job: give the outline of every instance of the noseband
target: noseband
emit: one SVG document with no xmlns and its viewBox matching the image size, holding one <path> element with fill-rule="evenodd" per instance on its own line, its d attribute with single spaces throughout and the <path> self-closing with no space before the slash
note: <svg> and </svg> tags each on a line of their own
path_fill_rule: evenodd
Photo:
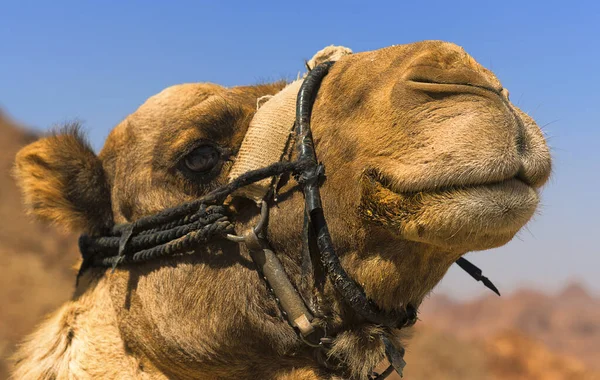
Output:
<svg viewBox="0 0 600 380">
<path fill-rule="evenodd" d="M 272 290 L 281 309 L 291 326 L 296 329 L 301 340 L 315 349 L 327 350 L 333 338 L 328 336 L 320 318 L 315 318 L 292 284 L 275 253 L 270 250 L 265 231 L 268 218 L 268 198 L 260 202 L 261 214 L 257 225 L 242 235 L 236 235 L 233 224 L 229 221 L 224 203 L 227 197 L 239 189 L 267 178 L 274 178 L 286 173 L 291 174 L 303 189 L 305 201 L 305 212 L 303 228 L 304 248 L 302 254 L 311 263 L 310 243 L 317 247 L 316 255 L 319 259 L 319 265 L 346 305 L 366 322 L 392 329 L 398 329 L 415 324 L 418 312 L 410 303 L 403 309 L 390 312 L 382 311 L 365 293 L 361 286 L 354 281 L 343 268 L 335 251 L 324 214 L 320 193 L 320 186 L 325 177 L 324 166 L 317 161 L 310 125 L 312 107 L 322 80 L 334 63 L 328 62 L 319 65 L 308 73 L 297 95 L 295 128 L 297 160 L 278 162 L 260 169 L 248 171 L 227 184 L 198 199 L 125 224 L 116 225 L 104 236 L 82 235 L 78 241 L 83 260 L 78 277 L 89 267 L 116 267 L 121 264 L 134 264 L 161 257 L 183 254 L 192 251 L 201 243 L 206 243 L 214 238 L 224 238 L 246 245 L 252 259 Z M 382 374 L 371 373 L 370 379 L 384 379 L 395 370 L 401 375 L 405 364 L 403 358 L 404 348 L 395 346 L 387 336 L 382 333 L 381 337 L 390 366 Z M 474 278 L 500 295 L 495 286 L 481 274 L 481 270 L 462 257 L 456 263 Z"/>
</svg>

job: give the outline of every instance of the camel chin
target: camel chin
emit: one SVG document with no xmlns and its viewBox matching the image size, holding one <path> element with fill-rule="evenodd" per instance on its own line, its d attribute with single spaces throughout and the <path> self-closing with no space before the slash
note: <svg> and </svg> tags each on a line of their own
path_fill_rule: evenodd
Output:
<svg viewBox="0 0 600 380">
<path fill-rule="evenodd" d="M 362 209 L 363 217 L 398 232 L 401 239 L 428 244 L 437 247 L 444 251 L 463 254 L 469 251 L 490 249 L 501 246 L 509 242 L 515 235 L 532 217 L 539 203 L 539 196 L 535 189 L 518 178 L 512 178 L 499 182 L 469 186 L 459 186 L 413 192 L 399 191 L 393 188 L 388 181 L 383 181 L 367 176 L 362 180 L 363 204 Z"/>
</svg>

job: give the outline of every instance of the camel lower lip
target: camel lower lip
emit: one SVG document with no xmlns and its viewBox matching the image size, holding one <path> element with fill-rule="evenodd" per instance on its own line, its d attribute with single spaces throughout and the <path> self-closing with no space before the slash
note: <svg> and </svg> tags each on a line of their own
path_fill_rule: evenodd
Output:
<svg viewBox="0 0 600 380">
<path fill-rule="evenodd" d="M 502 245 L 509 241 L 519 229 L 523 227 L 532 216 L 539 201 L 536 190 L 520 179 L 512 178 L 497 182 L 464 186 L 450 186 L 411 192 L 398 192 L 381 180 L 371 177 L 363 186 L 367 218 L 381 224 L 387 225 L 397 231 L 404 239 L 453 249 L 462 247 L 466 250 L 476 250 L 492 248 Z"/>
</svg>

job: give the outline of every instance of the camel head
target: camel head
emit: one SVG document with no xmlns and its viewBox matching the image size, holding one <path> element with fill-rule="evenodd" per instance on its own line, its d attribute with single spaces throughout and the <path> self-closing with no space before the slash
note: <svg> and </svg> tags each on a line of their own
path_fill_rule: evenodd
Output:
<svg viewBox="0 0 600 380">
<path fill-rule="evenodd" d="M 346 270 L 380 308 L 391 311 L 411 303 L 417 306 L 457 258 L 469 251 L 488 249 L 506 244 L 530 220 L 539 202 L 538 192 L 550 174 L 551 159 L 542 133 L 533 119 L 515 107 L 498 79 L 455 44 L 427 41 L 345 56 L 335 63 L 323 81 L 313 107 L 312 128 L 318 158 L 326 167 L 326 179 L 321 188 L 324 208 L 335 247 Z M 197 198 L 225 183 L 260 97 L 277 93 L 286 84 L 276 84 L 228 88 L 210 84 L 185 84 L 171 87 L 152 97 L 113 130 L 98 157 L 73 128 L 26 146 L 17 156 L 16 174 L 29 210 L 38 217 L 80 231 L 97 234 L 117 223 L 129 222 Z M 243 357 L 268 351 L 287 352 L 296 341 L 293 332 L 278 316 L 278 310 L 244 252 L 236 243 L 222 241 L 198 248 L 196 254 L 130 267 L 119 267 L 115 273 L 105 275 L 114 285 L 111 290 L 124 339 L 133 351 L 141 352 L 164 371 L 183 376 L 219 363 L 217 356 L 243 344 Z M 302 278 L 301 266 L 303 196 L 296 182 L 291 177 L 281 182 L 277 204 L 271 207 L 267 239 L 279 256 L 298 290 L 314 294 L 316 278 Z M 256 208 L 251 200 L 233 199 L 229 204 L 236 229 L 242 231 L 256 223 Z M 341 329 L 346 311 L 326 284 L 316 296 L 321 307 L 338 316 L 336 324 Z"/>
</svg>

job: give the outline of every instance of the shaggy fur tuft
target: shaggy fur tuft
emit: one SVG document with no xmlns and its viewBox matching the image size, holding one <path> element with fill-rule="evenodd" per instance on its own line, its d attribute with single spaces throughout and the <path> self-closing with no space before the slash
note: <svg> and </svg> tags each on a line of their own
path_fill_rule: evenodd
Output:
<svg viewBox="0 0 600 380">
<path fill-rule="evenodd" d="M 57 224 L 69 230 L 94 232 L 109 227 L 113 220 L 110 204 L 110 193 L 101 162 L 83 136 L 79 124 L 69 124 L 56 133 L 41 139 L 23 148 L 16 156 L 14 174 L 23 195 L 24 203 L 28 212 L 43 220 Z"/>
<path fill-rule="evenodd" d="M 329 354 L 330 357 L 334 357 L 347 365 L 350 373 L 354 375 L 365 374 L 377 366 L 385 357 L 385 348 L 380 336 L 383 332 L 383 328 L 376 326 L 365 326 L 363 329 L 343 332 L 336 337 L 334 344 Z"/>
</svg>

